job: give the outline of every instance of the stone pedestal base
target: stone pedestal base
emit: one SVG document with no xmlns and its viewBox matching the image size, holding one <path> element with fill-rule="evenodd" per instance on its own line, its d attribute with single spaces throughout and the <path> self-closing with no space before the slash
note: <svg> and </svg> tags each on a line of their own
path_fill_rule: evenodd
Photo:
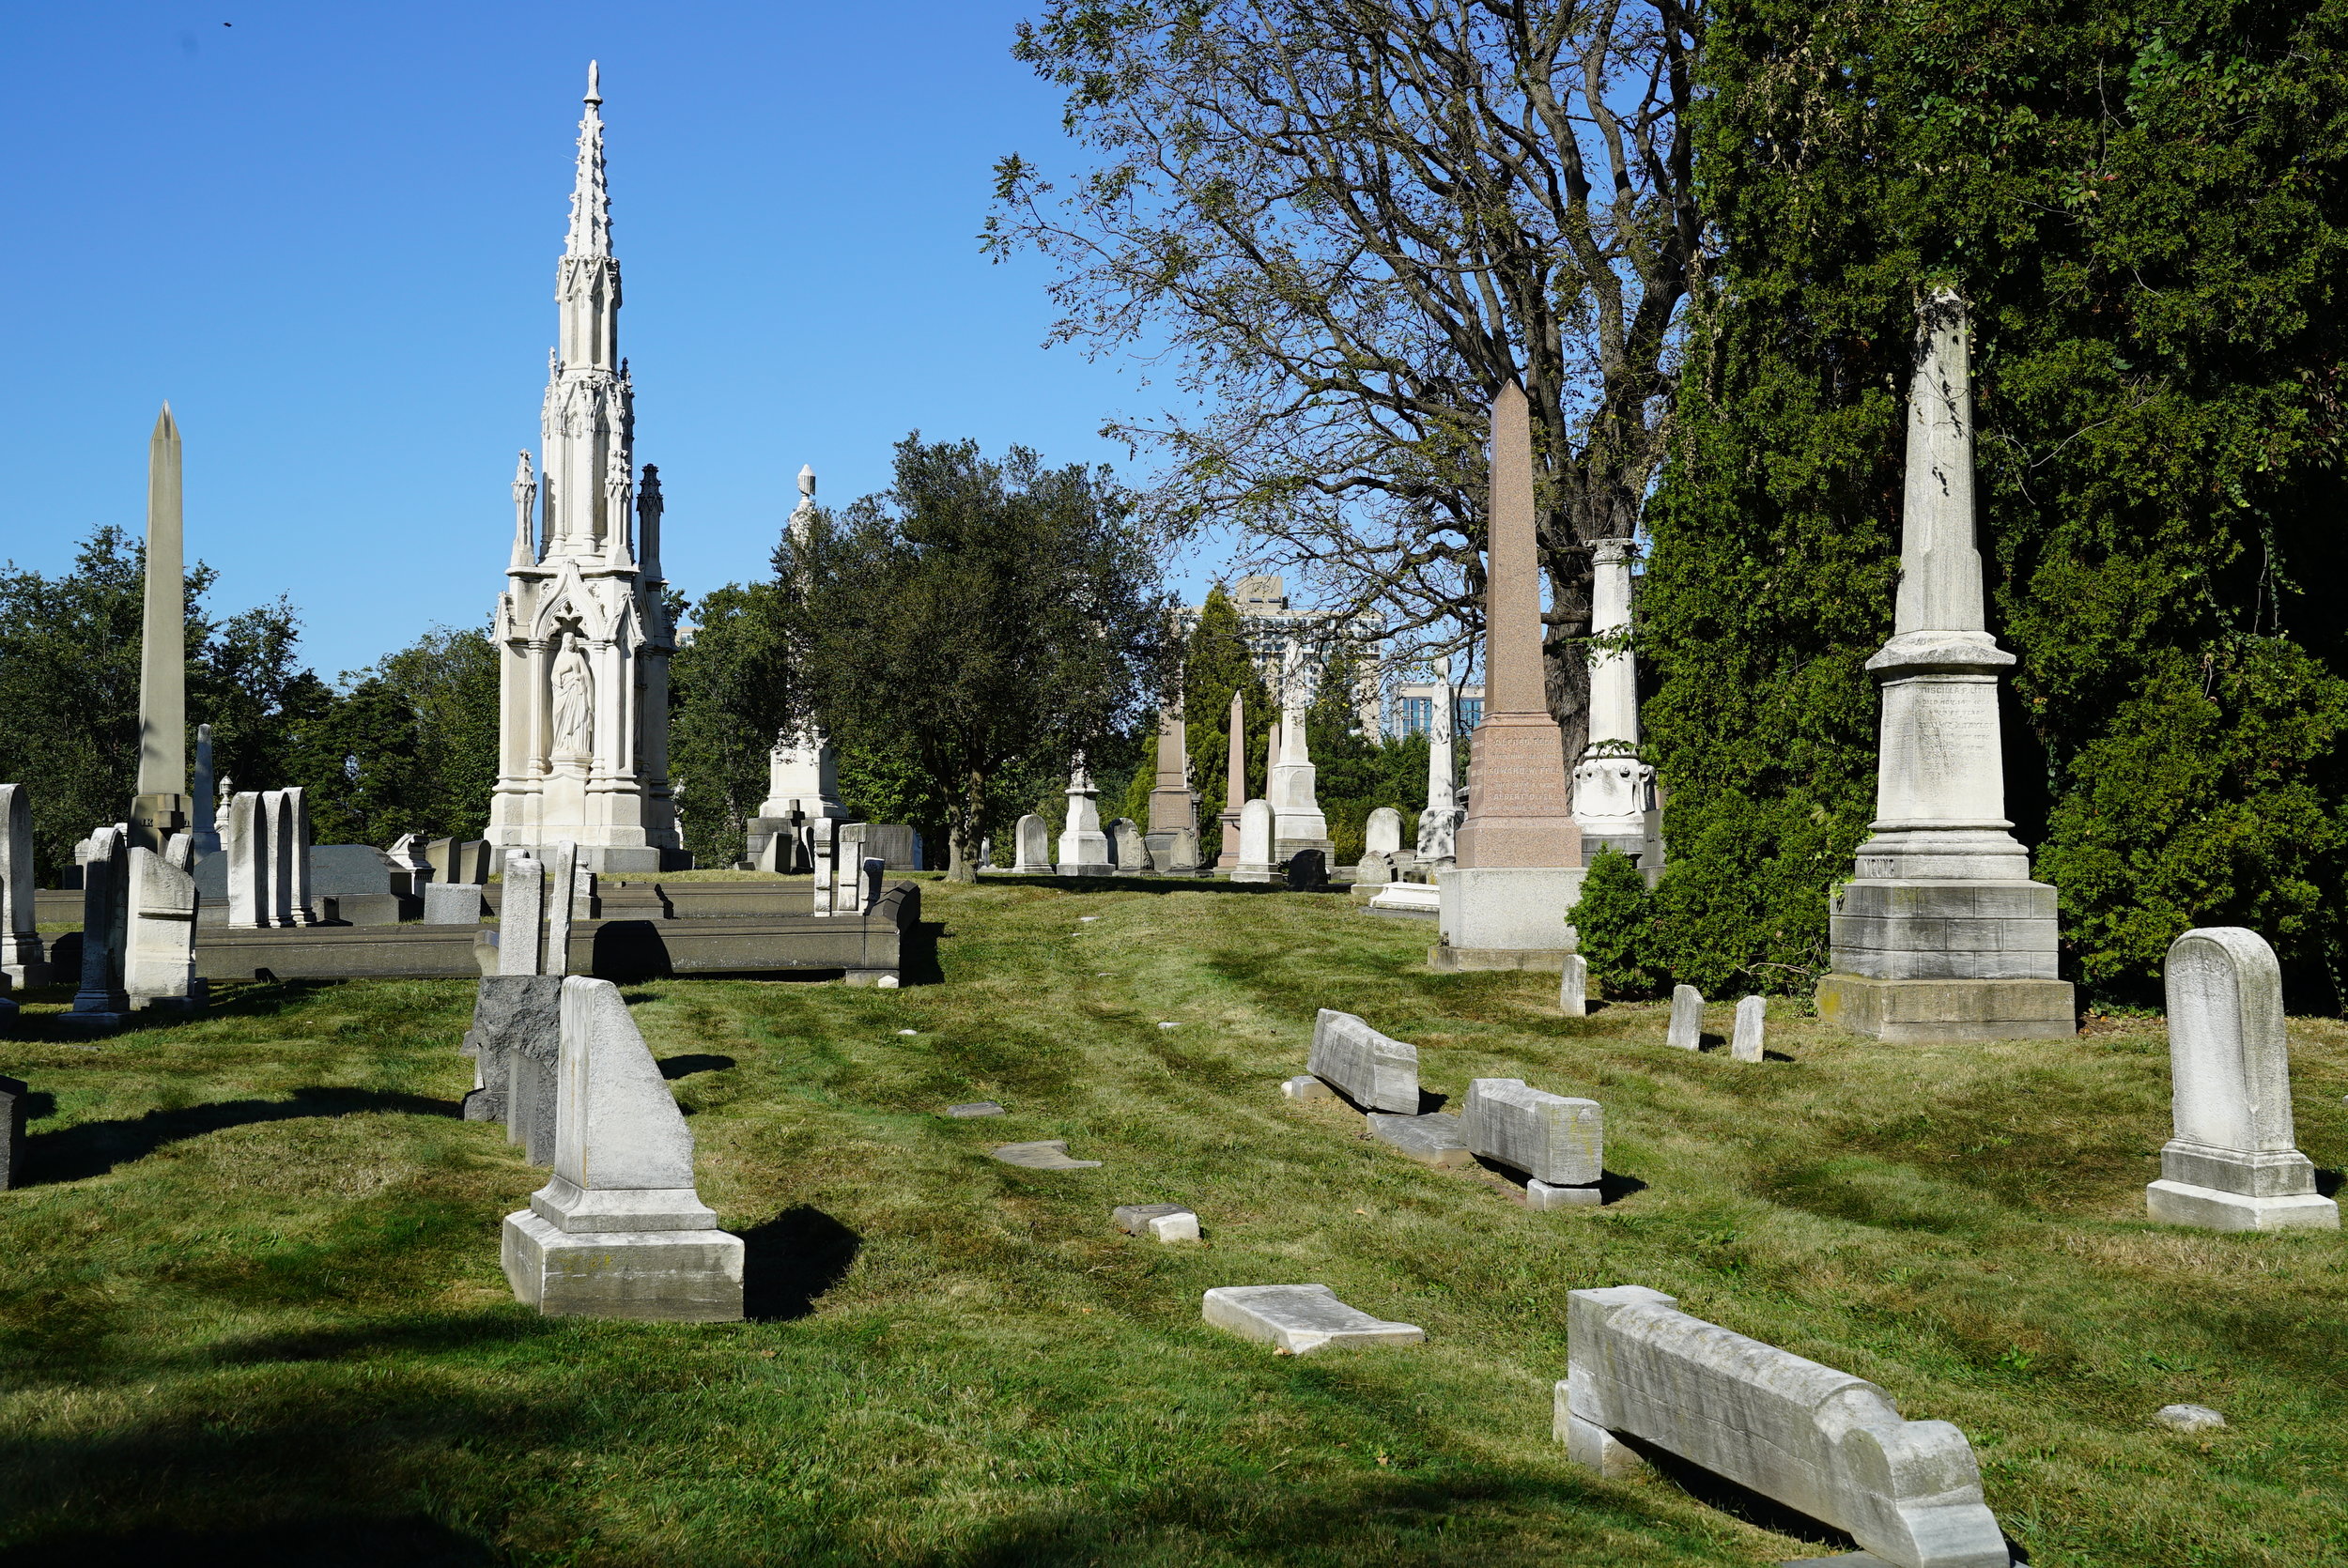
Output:
<svg viewBox="0 0 2348 1568">
<path fill-rule="evenodd" d="M 1228 880 L 1235 883 L 1267 884 L 1281 880 L 1280 873 L 1270 866 L 1253 866 L 1243 863 L 1230 872 Z"/>
<path fill-rule="evenodd" d="M 1065 862 L 1057 868 L 1057 874 L 1065 877 L 1109 877 L 1117 874 L 1115 865 L 1104 860 L 1070 864 Z"/>
<path fill-rule="evenodd" d="M 2146 1190 L 2149 1215 L 2155 1222 L 2221 1231 L 2266 1231 L 2301 1228 L 2340 1229 L 2340 1212 L 2335 1200 L 2313 1193 L 2259 1197 L 2202 1187 L 2163 1178 L 2150 1183 Z"/>
<path fill-rule="evenodd" d="M 580 844 L 578 850 L 578 867 L 598 873 L 657 872 L 663 869 L 663 852 L 656 846 L 599 846 Z"/>
<path fill-rule="evenodd" d="M 2057 889 L 2044 883 L 1863 876 L 1845 884 L 1831 904 L 1831 941 L 1834 972 L 1887 980 L 2055 980 L 2058 971 Z"/>
<path fill-rule="evenodd" d="M 1554 955 L 1554 960 L 1535 966 L 1556 971 L 1576 945 L 1568 919 L 1587 872 L 1577 865 L 1570 868 L 1451 868 L 1438 877 L 1439 927 L 1445 946 L 1457 949 L 1519 950 Z"/>
<path fill-rule="evenodd" d="M 2071 1038 L 2077 1033 L 2074 990 L 2070 983 L 2053 979 L 1879 979 L 1849 974 L 1830 974 L 1820 978 L 1815 994 L 1820 1019 L 1863 1035 L 1892 1042 L 1923 1043 Z"/>
<path fill-rule="evenodd" d="M 737 1321 L 743 1317 L 742 1274 L 745 1247 L 740 1237 L 714 1229 L 569 1234 L 528 1209 L 505 1217 L 502 1252 L 502 1268 L 517 1297 L 547 1315 L 573 1315 L 656 1321 Z"/>
<path fill-rule="evenodd" d="M 1429 947 L 1427 961 L 1430 969 L 1438 973 L 1490 971 L 1518 971 L 1562 974 L 1573 949 L 1465 948 L 1441 943 Z"/>
<path fill-rule="evenodd" d="M 92 1035 L 111 1034 L 131 1026 L 137 1020 L 127 1009 L 119 1011 L 71 1011 L 53 1016 L 53 1022 L 62 1033 Z"/>
</svg>

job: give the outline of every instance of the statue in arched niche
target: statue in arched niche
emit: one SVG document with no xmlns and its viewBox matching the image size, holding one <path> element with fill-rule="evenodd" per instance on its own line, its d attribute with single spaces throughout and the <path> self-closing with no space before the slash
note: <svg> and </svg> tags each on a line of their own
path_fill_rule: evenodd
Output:
<svg viewBox="0 0 2348 1568">
<path fill-rule="evenodd" d="M 552 675 L 553 755 L 558 758 L 573 757 L 585 758 L 593 756 L 593 674 L 588 661 L 575 638 L 565 638 L 562 653 L 558 656 Z"/>
</svg>

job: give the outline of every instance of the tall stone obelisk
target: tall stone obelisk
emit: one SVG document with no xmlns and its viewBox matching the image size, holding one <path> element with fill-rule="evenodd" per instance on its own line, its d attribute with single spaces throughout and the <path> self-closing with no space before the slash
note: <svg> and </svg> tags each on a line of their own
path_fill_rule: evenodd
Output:
<svg viewBox="0 0 2348 1568">
<path fill-rule="evenodd" d="M 1153 871 L 1192 873 L 1198 870 L 1197 801 L 1188 783 L 1186 721 L 1178 708 L 1170 704 L 1162 711 L 1153 787 L 1149 799 L 1150 821 L 1145 841 Z"/>
<path fill-rule="evenodd" d="M 1608 538 L 1592 544 L 1592 632 L 1588 733 L 1584 750 L 1572 774 L 1574 815 L 1583 839 L 1585 858 L 1602 845 L 1637 859 L 1645 853 L 1648 833 L 1647 811 L 1654 788 L 1654 768 L 1638 758 L 1639 730 L 1634 654 L 1625 644 L 1632 626 L 1631 540 Z"/>
<path fill-rule="evenodd" d="M 617 346 L 622 274 L 613 251 L 597 69 L 591 62 L 578 142 L 569 225 L 557 276 L 559 334 L 542 409 L 542 465 L 534 474 L 525 457 L 513 484 L 516 534 L 492 635 L 501 655 L 501 760 L 487 838 L 501 851 L 576 843 L 581 868 L 601 872 L 657 870 L 680 852 L 668 776 L 669 661 L 674 647 L 658 561 L 660 502 L 657 478 L 648 465 L 641 496 L 633 465 L 633 383 Z"/>
<path fill-rule="evenodd" d="M 1501 389 L 1491 407 L 1491 482 L 1489 498 L 1484 708 L 1471 754 L 1468 809 L 1456 837 L 1455 866 L 1439 874 L 1441 942 L 1429 952 L 1429 965 L 1440 970 L 1518 969 L 1562 971 L 1574 943 L 1566 918 L 1583 882 L 1580 833 L 1573 819 L 1561 733 L 1546 699 L 1529 405 L 1522 389 L 1512 381 Z"/>
<path fill-rule="evenodd" d="M 1893 636 L 1867 664 L 1881 691 L 1877 819 L 1856 855 L 1856 877 L 1831 899 L 1832 969 L 1815 988 L 1820 1017 L 1886 1040 L 1939 1041 L 2067 1037 L 2075 1032 L 2073 987 L 2057 977 L 2057 890 L 2031 879 L 2029 856 L 2004 815 L 1998 679 L 2016 660 L 1986 633 L 1983 567 L 1976 545 L 1968 307 L 1954 293 L 1943 289 L 1920 307 L 1908 418 L 1900 582 Z"/>
<path fill-rule="evenodd" d="M 136 795 L 130 808 L 131 844 L 160 855 L 173 834 L 190 826 L 185 726 L 185 609 L 181 440 L 167 402 L 163 405 L 150 438 L 140 691 L 140 749 Z"/>
<path fill-rule="evenodd" d="M 1221 831 L 1221 848 L 1213 869 L 1226 874 L 1239 864 L 1240 818 L 1246 799 L 1245 776 L 1244 693 L 1234 689 L 1229 711 L 1227 764 L 1227 800 L 1218 819 Z"/>
</svg>

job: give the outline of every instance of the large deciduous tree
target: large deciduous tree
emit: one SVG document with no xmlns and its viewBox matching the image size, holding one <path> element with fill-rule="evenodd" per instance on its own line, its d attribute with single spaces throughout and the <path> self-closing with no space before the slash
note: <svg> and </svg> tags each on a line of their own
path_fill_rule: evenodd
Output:
<svg viewBox="0 0 2348 1568">
<path fill-rule="evenodd" d="M 1020 156 L 1003 159 L 986 241 L 998 255 L 1031 247 L 1058 264 L 1057 339 L 1172 361 L 1197 410 L 1120 422 L 1109 430 L 1164 457 L 1148 515 L 1164 535 L 1239 524 L 1266 561 L 1301 574 L 1319 594 L 1394 611 L 1396 633 L 1420 647 L 1451 646 L 1480 623 L 1487 405 L 1502 381 L 1522 378 L 1534 408 L 1541 559 L 1550 582 L 1548 694 L 1571 756 L 1586 734 L 1589 542 L 1631 534 L 1661 453 L 1677 311 L 1704 267 L 1688 122 L 1700 26 L 1692 2 L 1641 0 L 1053 0 L 1019 32 L 1015 54 L 1067 91 L 1067 122 L 1094 164 L 1063 192 Z"/>
<path fill-rule="evenodd" d="M 786 535 L 775 555 L 798 702 L 844 746 L 911 751 L 942 797 L 955 879 L 974 879 L 981 838 L 1025 804 L 1004 789 L 1043 758 L 1060 765 L 1136 729 L 1170 686 L 1168 612 L 1127 497 L 1103 469 L 1046 468 L 1034 453 L 1014 447 L 1001 460 L 982 457 L 975 442 L 925 442 L 916 434 L 898 445 L 892 488 L 836 513 L 819 513 L 801 540 Z"/>
</svg>

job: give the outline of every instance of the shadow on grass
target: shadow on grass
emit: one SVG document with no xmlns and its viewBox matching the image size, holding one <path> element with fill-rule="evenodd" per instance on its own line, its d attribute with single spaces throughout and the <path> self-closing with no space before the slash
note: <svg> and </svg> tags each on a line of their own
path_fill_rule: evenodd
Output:
<svg viewBox="0 0 2348 1568">
<path fill-rule="evenodd" d="M 254 1568 L 257 1565 L 300 1564 L 312 1568 L 482 1568 L 508 1560 L 485 1545 L 422 1515 L 391 1518 L 332 1517 L 250 1530 L 166 1530 L 128 1534 L 59 1537 L 41 1545 L 0 1552 L 0 1565 L 14 1568 L 150 1568 L 159 1563 L 182 1568 Z"/>
<path fill-rule="evenodd" d="M 88 1122 L 53 1131 L 34 1134 L 26 1140 L 26 1166 L 31 1183 L 56 1183 L 88 1178 L 147 1156 L 164 1145 L 243 1125 L 367 1112 L 380 1112 L 456 1117 L 457 1103 L 403 1093 L 344 1087 L 309 1087 L 297 1090 L 289 1100 L 244 1099 L 148 1113 L 141 1117 Z"/>
<path fill-rule="evenodd" d="M 661 1059 L 657 1064 L 663 1079 L 674 1081 L 702 1072 L 730 1069 L 737 1065 L 734 1057 L 712 1053 L 687 1053 Z"/>
<path fill-rule="evenodd" d="M 844 1279 L 861 1248 L 861 1237 L 825 1212 L 804 1204 L 784 1211 L 774 1219 L 740 1233 L 746 1247 L 743 1276 L 745 1316 L 751 1321 L 787 1321 L 811 1314 L 818 1299 Z"/>
<path fill-rule="evenodd" d="M 903 930 L 900 937 L 900 984 L 907 987 L 943 984 L 945 979 L 940 953 L 940 941 L 947 933 L 945 922 L 916 921 Z"/>
<path fill-rule="evenodd" d="M 461 1316 L 414 1316 L 352 1323 L 224 1342 L 211 1348 L 211 1359 L 224 1365 L 255 1365 L 289 1362 L 329 1362 L 389 1354 L 434 1355 L 503 1345 L 563 1331 L 562 1322 L 535 1315 L 502 1312 Z"/>
<path fill-rule="evenodd" d="M 983 884 L 997 884 L 1047 886 L 1076 894 L 1117 892 L 1160 893 L 1204 892 L 1254 897 L 1288 893 L 1286 883 L 1240 884 L 1222 879 L 1168 877 L 1092 877 L 1066 878 L 1056 875 L 988 872 Z M 1344 891 L 1342 886 L 1328 884 L 1317 892 Z"/>
<path fill-rule="evenodd" d="M 1660 1474 L 1703 1504 L 1757 1528 L 1847 1553 L 1859 1550 L 1858 1543 L 1846 1532 L 1639 1438 L 1618 1433 L 1614 1436 Z"/>
</svg>

